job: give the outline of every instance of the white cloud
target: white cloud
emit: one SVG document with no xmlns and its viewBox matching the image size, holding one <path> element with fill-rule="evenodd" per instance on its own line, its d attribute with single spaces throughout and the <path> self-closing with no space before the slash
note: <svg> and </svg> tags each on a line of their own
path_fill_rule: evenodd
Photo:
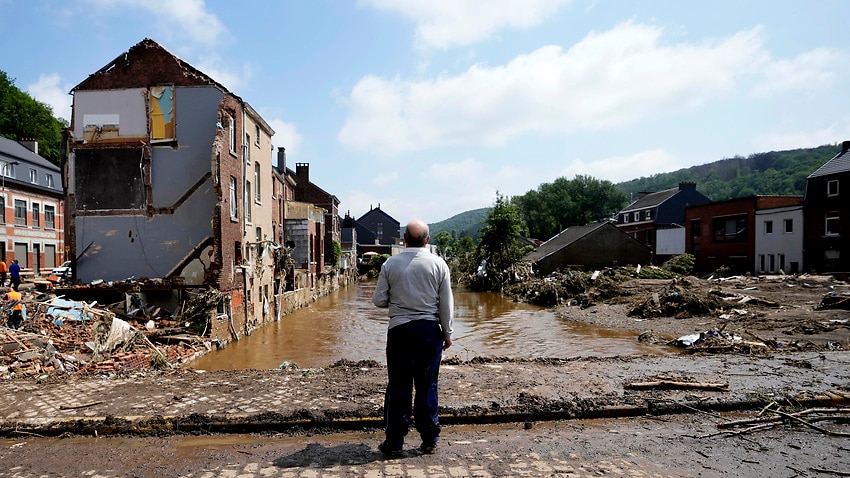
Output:
<svg viewBox="0 0 850 478">
<path fill-rule="evenodd" d="M 668 151 L 658 149 L 640 152 L 626 156 L 615 156 L 593 161 L 588 163 L 580 159 L 573 160 L 569 165 L 560 172 L 560 176 L 571 179 L 578 175 L 586 175 L 602 180 L 606 180 L 616 183 L 633 179 L 644 176 L 650 176 L 657 173 L 674 171 L 688 166 L 684 161 Z"/>
<path fill-rule="evenodd" d="M 543 22 L 572 0 L 431 0 L 424 2 L 401 0 L 360 0 L 359 5 L 395 12 L 415 22 L 415 42 L 418 47 L 440 49 L 473 44 L 489 38 L 501 29 L 527 29 Z"/>
<path fill-rule="evenodd" d="M 72 98 L 68 93 L 73 85 L 61 85 L 61 76 L 57 73 L 41 74 L 37 82 L 26 87 L 26 91 L 35 99 L 52 107 L 54 116 L 70 121 L 71 117 L 71 108 Z"/>
<path fill-rule="evenodd" d="M 850 117 L 845 117 L 840 122 L 834 123 L 822 129 L 811 131 L 799 131 L 787 133 L 774 133 L 757 136 L 753 141 L 753 147 L 754 151 L 777 151 L 802 148 L 810 148 L 816 146 L 831 144 L 839 144 L 845 140 L 850 140 Z"/>
<path fill-rule="evenodd" d="M 476 65 L 455 76 L 444 74 L 429 80 L 410 80 L 365 76 L 353 87 L 350 96 L 344 100 L 350 111 L 337 138 L 347 147 L 389 155 L 420 149 L 460 145 L 501 146 L 521 134 L 565 134 L 623 127 L 647 120 L 672 116 L 697 109 L 708 102 L 735 94 L 745 80 L 751 80 L 764 68 L 775 65 L 763 49 L 761 28 L 743 31 L 722 40 L 666 45 L 661 41 L 663 30 L 654 26 L 625 22 L 604 33 L 591 33 L 566 51 L 559 46 L 546 46 L 499 66 Z M 810 61 L 807 65 L 818 66 L 818 62 Z"/>
<path fill-rule="evenodd" d="M 89 0 L 94 4 L 103 8 L 134 7 L 146 10 L 152 14 L 158 21 L 161 33 L 173 35 L 186 34 L 193 42 L 208 46 L 215 45 L 228 35 L 226 27 L 217 16 L 207 10 L 204 0 L 189 0 L 154 2 L 147 0 Z"/>
<path fill-rule="evenodd" d="M 254 76 L 252 66 L 248 63 L 244 63 L 241 67 L 241 71 L 236 71 L 232 65 L 217 55 L 207 55 L 193 63 L 195 67 L 228 89 L 233 92 L 237 91 L 252 80 Z"/>
<path fill-rule="evenodd" d="M 299 148 L 303 141 L 303 137 L 299 132 L 295 123 L 287 122 L 277 118 L 267 121 L 275 132 L 272 142 L 276 152 L 278 147 L 285 147 L 287 156 L 298 154 Z"/>
<path fill-rule="evenodd" d="M 834 83 L 838 78 L 837 72 L 829 70 L 833 65 L 846 63 L 842 55 L 830 49 L 820 48 L 800 55 L 790 60 L 780 60 L 767 64 L 764 69 L 762 82 L 756 85 L 753 90 L 753 94 L 757 97 L 764 98 L 773 96 L 779 93 L 798 90 L 820 90 Z"/>
</svg>

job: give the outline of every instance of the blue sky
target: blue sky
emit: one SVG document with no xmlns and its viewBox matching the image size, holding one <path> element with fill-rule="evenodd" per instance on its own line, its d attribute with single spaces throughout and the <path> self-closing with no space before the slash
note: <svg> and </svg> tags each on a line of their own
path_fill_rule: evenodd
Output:
<svg viewBox="0 0 850 478">
<path fill-rule="evenodd" d="M 616 182 L 751 153 L 834 144 L 850 138 L 850 37 L 847 32 L 850 2 L 839 0 L 745 0 L 700 2 L 669 0 L 250 0 L 238 2 L 219 0 L 0 0 L 0 66 L 21 89 L 53 107 L 55 115 L 70 119 L 70 89 L 147 36 L 218 81 L 252 105 L 275 130 L 274 144 L 287 147 L 289 165 L 310 163 L 311 181 L 340 198 L 342 211 L 358 217 L 377 205 L 404 224 L 415 217 L 434 223 L 464 211 L 493 205 L 497 195 L 521 195 L 547 181 L 583 174 Z"/>
</svg>

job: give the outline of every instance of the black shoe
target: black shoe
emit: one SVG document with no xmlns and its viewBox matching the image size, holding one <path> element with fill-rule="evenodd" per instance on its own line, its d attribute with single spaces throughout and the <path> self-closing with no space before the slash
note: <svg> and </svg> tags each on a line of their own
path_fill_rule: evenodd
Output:
<svg viewBox="0 0 850 478">
<path fill-rule="evenodd" d="M 432 442 L 430 443 L 422 443 L 419 448 L 419 449 L 422 454 L 426 454 L 430 455 L 435 453 L 436 447 L 437 446 L 436 442 Z"/>
<path fill-rule="evenodd" d="M 389 444 L 385 441 L 378 445 L 378 449 L 384 456 L 394 458 L 401 457 L 403 454 L 403 450 L 400 448 L 392 448 Z"/>
</svg>

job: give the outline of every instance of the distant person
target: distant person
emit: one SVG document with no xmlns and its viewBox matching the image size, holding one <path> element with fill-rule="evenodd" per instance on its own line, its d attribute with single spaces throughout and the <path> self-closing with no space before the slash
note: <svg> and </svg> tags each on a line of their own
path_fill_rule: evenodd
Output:
<svg viewBox="0 0 850 478">
<path fill-rule="evenodd" d="M 6 293 L 6 308 L 12 307 L 12 311 L 7 321 L 8 328 L 17 329 L 21 326 L 23 320 L 22 312 L 23 308 L 22 299 L 22 294 L 14 288 Z"/>
<path fill-rule="evenodd" d="M 21 279 L 20 274 L 21 268 L 17 259 L 16 259 L 8 266 L 8 271 L 10 275 L 10 280 L 12 288 L 16 291 L 19 290 Z"/>
<path fill-rule="evenodd" d="M 419 451 L 424 454 L 434 454 L 441 430 L 438 420 L 438 378 L 442 352 L 452 346 L 453 300 L 449 268 L 443 259 L 429 251 L 426 246 L 430 238 L 428 225 L 415 219 L 407 225 L 404 235 L 405 248 L 403 252 L 391 257 L 382 265 L 377 285 L 373 295 L 373 305 L 388 309 L 389 320 L 386 349 L 388 380 L 384 404 L 385 428 L 386 439 L 377 447 L 383 454 L 389 456 L 401 456 L 404 442 L 412 418 L 422 441 Z M 415 399 L 412 393 L 415 386 Z"/>
<path fill-rule="evenodd" d="M 5 261 L 0 260 L 0 286 L 5 286 L 6 282 L 8 269 L 6 264 Z"/>
</svg>

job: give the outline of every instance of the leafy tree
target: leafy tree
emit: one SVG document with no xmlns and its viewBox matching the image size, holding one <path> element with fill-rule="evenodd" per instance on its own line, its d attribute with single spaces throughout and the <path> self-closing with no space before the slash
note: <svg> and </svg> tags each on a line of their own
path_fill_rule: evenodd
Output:
<svg viewBox="0 0 850 478">
<path fill-rule="evenodd" d="M 569 226 L 583 225 L 610 217 L 622 208 L 626 203 L 626 195 L 609 181 L 600 180 L 584 175 L 578 175 L 572 180 L 561 177 L 550 183 L 541 184 L 536 191 L 530 191 L 524 195 L 512 199 L 513 203 L 519 208 L 532 236 L 544 240 L 552 237 Z"/>
<path fill-rule="evenodd" d="M 339 265 L 339 261 L 342 254 L 342 249 L 340 243 L 336 241 L 332 241 L 332 245 L 331 256 L 329 259 L 330 264 L 335 267 Z"/>
<path fill-rule="evenodd" d="M 445 231 L 440 231 L 436 236 L 432 238 L 431 242 L 436 246 L 438 254 L 443 257 L 447 257 L 449 255 L 451 246 L 455 241 L 454 237 L 449 232 Z"/>
<path fill-rule="evenodd" d="M 34 99 L 28 94 L 18 89 L 5 72 L 0 71 L 0 136 L 18 141 L 31 138 L 37 140 L 39 144 L 39 154 L 57 165 L 61 164 L 61 150 L 62 132 L 67 126 L 67 121 L 55 119 L 51 107 Z"/>
<path fill-rule="evenodd" d="M 475 275 L 470 285 L 473 289 L 498 291 L 510 278 L 510 273 L 513 268 L 532 247 L 520 245 L 519 239 L 527 236 L 527 228 L 523 220 L 519 209 L 504 197 L 497 193 L 496 203 L 489 213 L 486 223 L 482 229 L 478 247 L 478 257 L 482 260 L 484 267 L 484 273 Z"/>
</svg>

